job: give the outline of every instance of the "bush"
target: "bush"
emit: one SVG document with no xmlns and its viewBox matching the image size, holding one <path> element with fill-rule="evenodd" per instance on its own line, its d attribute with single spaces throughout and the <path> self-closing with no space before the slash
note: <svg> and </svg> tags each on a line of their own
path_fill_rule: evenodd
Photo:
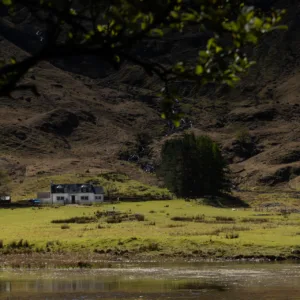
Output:
<svg viewBox="0 0 300 300">
<path fill-rule="evenodd" d="M 185 134 L 182 138 L 178 138 L 166 141 L 162 148 L 161 155 L 161 163 L 158 174 L 164 181 L 166 186 L 175 194 L 180 197 L 194 198 L 209 195 L 215 196 L 224 191 L 229 191 L 230 183 L 227 173 L 227 164 L 222 156 L 221 152 L 217 144 L 212 141 L 209 137 L 203 136 L 197 137 L 193 134 Z"/>
<path fill-rule="evenodd" d="M 94 217 L 82 216 L 84 217 L 73 217 L 68 219 L 64 219 L 52 220 L 51 223 L 55 223 L 57 224 L 62 223 L 66 224 L 67 223 L 75 223 L 82 224 L 95 222 L 98 220 Z"/>
<path fill-rule="evenodd" d="M 231 223 L 235 222 L 235 219 L 233 217 L 217 216 L 215 218 L 217 222 L 224 223 Z"/>
<path fill-rule="evenodd" d="M 252 139 L 248 129 L 246 128 L 240 128 L 236 133 L 236 139 L 239 143 L 244 144 L 251 143 Z"/>
<path fill-rule="evenodd" d="M 227 235 L 226 233 L 226 238 L 229 239 L 234 239 L 239 238 L 239 233 L 228 233 Z"/>
<path fill-rule="evenodd" d="M 91 264 L 88 262 L 79 261 L 77 264 L 78 267 L 82 269 L 83 268 L 92 268 L 92 264 Z"/>
<path fill-rule="evenodd" d="M 61 224 L 61 229 L 70 229 L 70 226 L 66 224 L 62 225 Z"/>
<path fill-rule="evenodd" d="M 13 241 L 7 245 L 7 248 L 12 249 L 22 249 L 26 248 L 27 249 L 32 247 L 27 240 L 20 239 L 19 241 Z"/>
<path fill-rule="evenodd" d="M 242 222 L 251 223 L 259 223 L 257 224 L 261 223 L 264 223 L 270 221 L 266 218 L 244 218 L 243 217 Z"/>
<path fill-rule="evenodd" d="M 111 216 L 107 218 L 106 221 L 106 222 L 111 224 L 116 223 L 120 223 L 122 222 L 122 218 L 118 216 Z"/>
<path fill-rule="evenodd" d="M 138 221 L 145 221 L 145 216 L 142 214 L 135 214 L 135 219 Z"/>
<path fill-rule="evenodd" d="M 192 216 L 175 216 L 170 218 L 172 219 L 170 220 L 175 221 L 188 221 L 192 222 L 194 221 L 194 217 Z"/>
<path fill-rule="evenodd" d="M 151 251 L 159 251 L 160 249 L 159 244 L 157 243 L 150 243 L 148 246 L 148 250 Z"/>
<path fill-rule="evenodd" d="M 171 217 L 172 222 L 173 221 L 177 221 L 192 222 L 203 222 L 205 219 L 205 215 L 203 214 L 204 215 L 188 216 L 177 216 Z"/>
<path fill-rule="evenodd" d="M 99 229 L 105 229 L 106 227 L 100 224 L 98 224 L 96 228 Z"/>
<path fill-rule="evenodd" d="M 202 215 L 198 215 L 194 217 L 194 221 L 197 222 L 203 222 L 205 220 L 205 216 L 203 213 Z"/>
</svg>

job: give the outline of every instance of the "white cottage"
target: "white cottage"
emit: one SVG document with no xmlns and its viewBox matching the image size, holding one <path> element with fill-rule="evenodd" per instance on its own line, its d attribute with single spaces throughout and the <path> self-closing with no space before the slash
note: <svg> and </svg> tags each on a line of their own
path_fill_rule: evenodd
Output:
<svg viewBox="0 0 300 300">
<path fill-rule="evenodd" d="M 95 186 L 92 184 L 86 183 L 88 184 L 51 184 L 51 189 L 48 197 L 40 197 L 42 203 L 57 204 L 86 204 L 99 203 L 104 201 L 104 189 L 100 186 Z"/>
</svg>

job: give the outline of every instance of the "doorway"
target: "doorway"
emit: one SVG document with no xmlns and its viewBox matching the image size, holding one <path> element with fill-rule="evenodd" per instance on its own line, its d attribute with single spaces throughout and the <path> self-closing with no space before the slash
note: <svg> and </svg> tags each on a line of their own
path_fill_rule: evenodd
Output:
<svg viewBox="0 0 300 300">
<path fill-rule="evenodd" d="M 72 195 L 71 198 L 72 204 L 75 204 L 75 195 Z"/>
</svg>

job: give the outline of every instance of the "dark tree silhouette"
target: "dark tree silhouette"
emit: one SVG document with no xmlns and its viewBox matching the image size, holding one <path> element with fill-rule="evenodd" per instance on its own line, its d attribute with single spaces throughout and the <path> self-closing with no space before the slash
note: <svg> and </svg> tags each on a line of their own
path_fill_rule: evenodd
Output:
<svg viewBox="0 0 300 300">
<path fill-rule="evenodd" d="M 161 153 L 161 163 L 158 174 L 164 181 L 167 187 L 178 196 L 183 197 L 200 197 L 206 195 L 210 195 L 215 196 L 224 191 L 229 191 L 230 185 L 230 181 L 228 175 L 227 165 L 217 144 L 212 141 L 209 137 L 205 136 L 196 137 L 194 134 L 185 134 L 183 137 L 169 140 L 164 143 Z"/>
<path fill-rule="evenodd" d="M 163 96 L 163 118 L 171 119 L 178 124 L 181 116 L 172 110 L 173 104 L 176 98 L 170 90 L 170 84 L 175 81 L 182 80 L 196 83 L 201 86 L 212 82 L 232 85 L 239 80 L 239 75 L 249 68 L 252 64 L 243 50 L 246 45 L 255 44 L 262 35 L 276 28 L 276 24 L 280 21 L 283 11 L 274 11 L 264 14 L 254 7 L 245 5 L 240 0 L 105 0 L 0 0 L 1 14 L 5 14 L 6 7 L 12 15 L 20 13 L 27 14 L 31 22 L 40 28 L 43 34 L 39 33 L 41 46 L 29 56 L 20 61 L 12 57 L 10 61 L 3 62 L 0 71 L 0 95 L 10 95 L 11 90 L 29 88 L 34 89 L 34 87 L 23 84 L 21 79 L 27 72 L 31 68 L 41 60 L 72 57 L 81 55 L 98 57 L 109 63 L 117 69 L 126 61 L 142 67 L 149 76 L 157 76 L 165 85 Z M 147 47 L 149 41 L 160 41 L 177 32 L 184 33 L 191 29 L 202 33 L 204 47 L 199 47 L 199 53 L 182 61 L 159 62 L 142 56 L 134 49 Z"/>
</svg>

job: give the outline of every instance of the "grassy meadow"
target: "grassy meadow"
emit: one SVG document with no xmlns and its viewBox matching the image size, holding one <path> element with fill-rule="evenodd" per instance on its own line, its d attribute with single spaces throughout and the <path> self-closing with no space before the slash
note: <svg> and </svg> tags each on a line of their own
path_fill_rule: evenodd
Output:
<svg viewBox="0 0 300 300">
<path fill-rule="evenodd" d="M 131 257 L 184 257 L 215 258 L 266 257 L 295 258 L 300 250 L 300 215 L 295 213 L 287 213 L 280 211 L 258 211 L 252 208 L 230 209 L 212 207 L 182 200 L 168 200 L 162 201 L 135 202 L 112 204 L 105 204 L 98 206 L 75 206 L 8 208 L 0 209 L 1 230 L 0 237 L 0 250 L 3 254 L 26 253 L 78 253 L 119 255 Z"/>
</svg>

